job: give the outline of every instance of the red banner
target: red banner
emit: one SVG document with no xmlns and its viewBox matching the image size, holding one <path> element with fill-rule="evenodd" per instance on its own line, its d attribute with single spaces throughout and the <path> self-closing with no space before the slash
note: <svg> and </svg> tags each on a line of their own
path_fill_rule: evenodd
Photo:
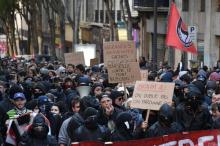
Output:
<svg viewBox="0 0 220 146">
<path fill-rule="evenodd" d="M 145 139 L 128 141 L 118 142 L 114 142 L 110 144 L 106 144 L 98 142 L 85 142 L 74 144 L 71 145 L 74 146 L 119 146 L 220 146 L 220 130 L 211 130 L 207 131 L 202 131 L 188 132 L 178 133 L 160 137 L 154 138 Z"/>
</svg>

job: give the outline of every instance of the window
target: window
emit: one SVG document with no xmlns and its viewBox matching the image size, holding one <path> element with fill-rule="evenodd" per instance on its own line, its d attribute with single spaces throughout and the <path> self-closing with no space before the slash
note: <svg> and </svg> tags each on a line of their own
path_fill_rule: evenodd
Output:
<svg viewBox="0 0 220 146">
<path fill-rule="evenodd" d="M 121 21 L 121 10 L 117 10 L 117 21 Z"/>
<path fill-rule="evenodd" d="M 99 15 L 99 11 L 97 10 L 95 10 L 95 22 L 98 22 L 99 17 L 98 19 Z"/>
<path fill-rule="evenodd" d="M 102 10 L 100 10 L 100 22 L 103 23 L 104 23 L 104 11 Z"/>
<path fill-rule="evenodd" d="M 182 0 L 182 11 L 188 11 L 189 9 L 189 0 Z"/>
<path fill-rule="evenodd" d="M 205 0 L 201 0 L 201 4 L 200 9 L 201 12 L 205 12 Z"/>
</svg>

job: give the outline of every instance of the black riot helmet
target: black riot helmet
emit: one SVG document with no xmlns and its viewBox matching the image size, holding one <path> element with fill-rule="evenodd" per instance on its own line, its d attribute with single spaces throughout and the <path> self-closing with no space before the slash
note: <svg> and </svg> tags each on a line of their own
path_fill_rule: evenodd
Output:
<svg viewBox="0 0 220 146">
<path fill-rule="evenodd" d="M 159 118 L 158 120 L 160 124 L 165 126 L 170 127 L 173 121 L 173 110 L 171 106 L 165 103 L 166 104 L 163 104 L 160 108 L 158 118 Z"/>
<path fill-rule="evenodd" d="M 187 104 L 195 110 L 198 106 L 198 105 L 202 103 L 203 96 L 200 90 L 197 86 L 193 84 L 189 84 L 187 88 L 188 88 L 188 92 L 186 94 L 186 100 Z"/>
</svg>

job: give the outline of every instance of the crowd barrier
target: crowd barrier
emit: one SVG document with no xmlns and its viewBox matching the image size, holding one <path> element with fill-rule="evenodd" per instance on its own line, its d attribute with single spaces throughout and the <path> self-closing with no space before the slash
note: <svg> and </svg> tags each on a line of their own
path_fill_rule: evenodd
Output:
<svg viewBox="0 0 220 146">
<path fill-rule="evenodd" d="M 70 146 L 220 146 L 220 130 L 206 130 L 208 131 L 203 131 L 185 132 L 172 134 L 154 138 L 149 138 L 137 140 L 124 141 L 120 142 L 109 142 L 105 143 L 97 142 L 88 142 L 72 143 L 72 145 Z"/>
</svg>

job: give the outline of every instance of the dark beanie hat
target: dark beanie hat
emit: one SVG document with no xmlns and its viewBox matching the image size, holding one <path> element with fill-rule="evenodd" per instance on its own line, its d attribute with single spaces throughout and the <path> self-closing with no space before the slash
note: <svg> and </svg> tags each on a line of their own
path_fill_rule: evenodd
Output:
<svg viewBox="0 0 220 146">
<path fill-rule="evenodd" d="M 188 94 L 187 92 L 188 96 L 189 97 L 194 97 L 192 96 L 201 97 L 202 94 L 200 89 L 194 84 L 192 83 L 193 84 L 189 84 L 187 88 L 188 88 Z"/>
<path fill-rule="evenodd" d="M 23 92 L 23 90 L 21 86 L 17 85 L 13 85 L 9 90 L 9 96 L 12 100 L 13 98 L 15 93 L 22 92 Z"/>
<path fill-rule="evenodd" d="M 78 86 L 89 86 L 91 82 L 90 78 L 86 76 L 81 76 L 83 77 L 79 77 L 78 82 Z"/>
<path fill-rule="evenodd" d="M 49 103 L 49 101 L 48 97 L 43 95 L 44 96 L 39 96 L 38 99 L 38 106 L 44 105 Z"/>
<path fill-rule="evenodd" d="M 43 83 L 37 83 L 35 87 L 33 88 L 36 89 L 40 89 L 43 93 L 47 93 L 45 92 L 46 88 Z"/>
<path fill-rule="evenodd" d="M 190 83 L 191 79 L 191 77 L 187 74 L 185 74 L 181 76 L 180 79 L 181 81 L 185 81 L 186 83 Z"/>
<path fill-rule="evenodd" d="M 114 101 L 116 98 L 124 95 L 124 93 L 116 90 L 113 90 L 110 95 L 110 98 Z"/>
<path fill-rule="evenodd" d="M 99 101 L 103 100 L 101 99 L 106 97 L 110 99 L 111 99 L 110 96 L 111 95 L 107 93 L 103 93 L 99 95 L 96 97 L 100 100 Z"/>
<path fill-rule="evenodd" d="M 205 86 L 202 81 L 197 80 L 197 81 L 192 82 L 192 84 L 193 84 L 200 90 L 201 94 L 204 94 Z"/>
<path fill-rule="evenodd" d="M 210 80 L 208 82 L 207 80 L 206 88 L 207 90 L 211 89 L 215 90 L 217 87 L 216 81 Z"/>
<path fill-rule="evenodd" d="M 98 65 L 95 65 L 91 68 L 92 72 L 100 72 L 100 69 Z"/>
<path fill-rule="evenodd" d="M 98 112 L 95 108 L 89 107 L 85 109 L 84 114 L 84 119 L 86 119 L 91 116 L 98 115 Z"/>
<path fill-rule="evenodd" d="M 92 94 L 94 94 L 94 91 L 96 87 L 101 87 L 103 90 L 104 87 L 102 83 L 94 83 L 92 87 L 92 91 L 91 89 Z"/>
<path fill-rule="evenodd" d="M 45 118 L 40 114 L 37 114 L 33 120 L 33 124 L 41 125 L 46 124 Z"/>
<path fill-rule="evenodd" d="M 34 99 L 32 100 L 28 102 L 27 101 L 26 107 L 27 109 L 34 110 L 34 109 L 38 104 L 38 100 L 36 99 Z"/>
</svg>

